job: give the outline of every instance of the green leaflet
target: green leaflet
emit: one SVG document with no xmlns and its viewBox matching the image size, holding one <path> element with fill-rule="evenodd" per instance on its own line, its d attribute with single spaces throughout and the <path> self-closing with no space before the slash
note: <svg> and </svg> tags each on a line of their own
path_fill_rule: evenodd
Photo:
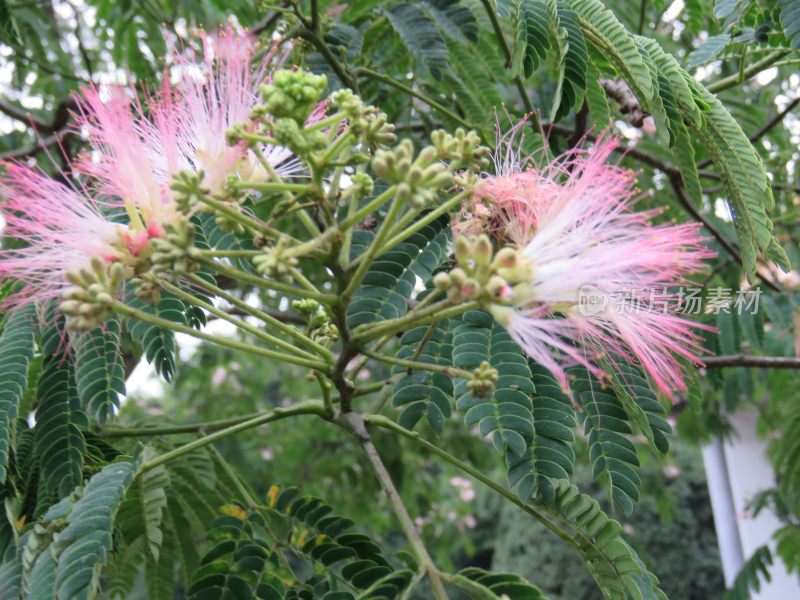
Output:
<svg viewBox="0 0 800 600">
<path fill-rule="evenodd" d="M 36 309 L 30 302 L 16 310 L 7 317 L 0 338 L 0 484 L 4 483 L 6 479 L 12 433 L 18 410 L 18 404 L 28 384 L 28 371 L 33 355 Z"/>
<path fill-rule="evenodd" d="M 42 481 L 48 494 L 63 498 L 82 483 L 82 471 L 86 449 L 85 441 L 79 426 L 88 427 L 87 419 L 80 411 L 79 401 L 74 381 L 74 370 L 69 358 L 59 354 L 45 358 L 37 389 L 38 403 L 36 425 L 34 429 L 36 454 L 40 464 Z"/>
<path fill-rule="evenodd" d="M 737 575 L 730 589 L 725 591 L 724 600 L 750 600 L 751 596 L 750 589 L 756 592 L 760 591 L 762 578 L 770 582 L 769 568 L 773 563 L 773 555 L 767 545 L 758 547 L 747 560 Z"/>
<path fill-rule="evenodd" d="M 448 70 L 448 56 L 447 45 L 431 17 L 419 5 L 407 3 L 398 5 L 390 9 L 382 11 L 407 48 L 415 57 L 419 66 L 423 66 L 434 76 L 439 76 Z"/>
<path fill-rule="evenodd" d="M 586 563 L 600 589 L 607 600 L 618 600 L 632 598 L 639 600 L 668 600 L 658 586 L 658 579 L 646 569 L 634 550 L 621 536 L 622 528 L 619 522 L 611 519 L 603 512 L 596 500 L 580 492 L 576 486 L 565 480 L 553 481 L 555 488 L 553 499 L 544 501 L 544 505 L 554 512 L 557 518 L 573 530 L 573 537 L 578 545 L 578 551 Z"/>
<path fill-rule="evenodd" d="M 557 11 L 560 35 L 557 39 L 560 47 L 559 81 L 554 98 L 551 114 L 551 120 L 560 120 L 569 114 L 581 102 L 586 85 L 586 73 L 588 56 L 584 34 L 573 11 L 563 8 L 560 3 Z"/>
<path fill-rule="evenodd" d="M 162 530 L 163 513 L 167 505 L 167 490 L 170 485 L 170 477 L 167 468 L 162 465 L 139 475 L 129 489 L 119 511 L 118 518 L 119 526 L 125 538 L 133 545 L 139 536 L 144 540 L 145 548 L 151 560 L 158 562 L 160 549 L 164 538 Z M 148 447 L 143 450 L 141 460 L 146 461 L 156 457 L 157 453 L 152 448 Z"/>
<path fill-rule="evenodd" d="M 766 212 L 775 209 L 770 180 L 767 176 L 760 158 L 739 125 L 716 97 L 699 84 L 694 83 L 694 88 L 698 98 L 710 108 L 703 112 L 705 127 L 694 129 L 717 167 L 728 192 L 745 270 L 751 275 L 755 272 L 756 256 L 758 250 L 785 268 L 789 268 L 788 257 L 772 236 L 773 224 Z"/>
<path fill-rule="evenodd" d="M 610 386 L 631 421 L 640 432 L 646 436 L 651 447 L 657 454 L 664 455 L 669 451 L 669 440 L 667 436 L 672 433 L 672 428 L 666 420 L 666 411 L 654 393 L 652 387 L 644 377 L 639 369 L 629 364 L 621 363 L 611 370 L 612 376 Z"/>
<path fill-rule="evenodd" d="M 687 59 L 687 68 L 691 69 L 698 67 L 714 60 L 725 48 L 731 40 L 731 36 L 728 32 L 712 36 L 707 39 L 690 53 Z"/>
<path fill-rule="evenodd" d="M 434 21 L 437 27 L 445 36 L 462 44 L 476 41 L 478 36 L 478 27 L 475 17 L 471 11 L 456 0 L 422 0 L 417 3 L 425 14 Z"/>
<path fill-rule="evenodd" d="M 166 381 L 170 381 L 175 371 L 175 358 L 176 346 L 173 332 L 134 318 L 128 318 L 126 323 L 132 338 L 141 344 L 147 360 Z M 157 305 L 153 306 L 131 293 L 127 295 L 126 302 L 131 306 L 140 310 L 177 323 L 186 324 L 186 306 L 181 300 L 163 291 Z"/>
<path fill-rule="evenodd" d="M 638 473 L 639 461 L 635 446 L 626 436 L 633 433 L 628 423 L 628 417 L 621 403 L 611 390 L 602 387 L 598 380 L 584 369 L 577 369 L 572 372 L 575 377 L 572 383 L 572 388 L 585 413 L 584 422 L 584 430 L 588 441 L 593 477 L 607 486 L 611 502 L 626 515 L 631 514 L 635 504 L 639 501 L 641 481 Z"/>
<path fill-rule="evenodd" d="M 100 580 L 101 567 L 107 562 L 112 546 L 112 532 L 116 513 L 128 487 L 131 483 L 138 463 L 121 462 L 110 464 L 92 477 L 86 485 L 80 498 L 76 500 L 72 496 L 53 506 L 42 521 L 56 524 L 64 523 L 63 529 L 54 534 L 51 542 L 42 548 L 26 579 L 29 598 L 55 598 L 77 600 L 93 598 Z M 29 538 L 28 548 L 32 547 Z"/>
<path fill-rule="evenodd" d="M 453 396 L 453 386 L 452 379 L 444 373 L 423 371 L 413 371 L 400 378 L 395 385 L 393 392 L 393 406 L 403 409 L 398 419 L 399 424 L 411 430 L 424 415 L 437 435 L 441 434 L 445 420 L 451 417 L 451 400 Z M 447 330 L 446 324 L 434 325 L 433 327 L 423 326 L 415 328 L 405 333 L 400 340 L 401 345 L 397 353 L 397 358 L 412 359 L 432 364 L 445 365 L 452 365 L 452 333 Z M 404 367 L 395 367 L 392 372 L 397 373 L 406 371 Z M 424 344 L 418 355 L 417 349 Z"/>
<path fill-rule="evenodd" d="M 552 45 L 551 38 L 554 28 L 550 18 L 550 14 L 544 0 L 526 0 L 522 5 L 525 17 L 526 49 L 524 60 L 524 75 L 529 78 L 544 60 Z"/>
<path fill-rule="evenodd" d="M 120 397 L 125 395 L 124 369 L 119 344 L 120 323 L 113 319 L 108 321 L 101 327 L 73 336 L 73 347 L 75 351 L 75 377 L 82 406 L 102 425 L 107 423 L 119 407 Z"/>
<path fill-rule="evenodd" d="M 546 600 L 545 596 L 537 586 L 531 584 L 519 575 L 508 573 L 500 573 L 492 572 L 476 567 L 469 567 L 460 571 L 452 577 L 450 581 L 454 586 L 463 590 L 472 598 L 480 600 L 501 600 L 505 598 L 509 600 Z"/>
<path fill-rule="evenodd" d="M 359 288 L 354 295 L 347 312 L 348 325 L 353 328 L 359 325 L 402 316 L 407 310 L 408 304 L 407 300 L 411 297 L 418 277 L 424 282 L 429 279 L 433 270 L 439 266 L 448 252 L 449 231 L 446 227 L 447 219 L 438 219 L 388 251 L 381 254 L 369 268 Z M 368 232 L 354 232 L 351 253 L 353 259 L 364 251 L 370 242 L 372 234 Z"/>
<path fill-rule="evenodd" d="M 290 521 L 292 529 L 290 543 L 311 560 L 329 568 L 335 565 L 341 565 L 341 577 L 355 590 L 359 591 L 358 600 L 374 600 L 397 597 L 411 581 L 412 572 L 406 569 L 394 570 L 378 545 L 366 535 L 350 532 L 354 522 L 333 513 L 333 509 L 322 500 L 312 496 L 300 496 L 297 488 L 290 487 L 283 489 L 273 485 L 267 494 L 268 504 L 272 510 Z"/>
<path fill-rule="evenodd" d="M 586 37 L 591 43 L 598 47 L 605 57 L 613 63 L 616 69 L 631 87 L 645 110 L 650 110 L 650 102 L 654 94 L 654 88 L 649 70 L 631 35 L 610 10 L 599 0 L 569 0 L 567 3 L 575 12 Z"/>
<path fill-rule="evenodd" d="M 796 0 L 778 0 L 777 4 L 780 8 L 780 23 L 785 35 L 790 42 L 791 49 L 796 49 L 800 48 L 800 1 Z"/>
<path fill-rule="evenodd" d="M 587 64 L 587 76 L 586 99 L 592 120 L 595 126 L 601 131 L 609 125 L 611 121 L 611 114 L 607 96 L 603 87 L 598 83 L 601 76 L 599 70 L 592 60 L 589 60 Z"/>
<path fill-rule="evenodd" d="M 510 337 L 508 333 L 485 312 L 473 311 L 465 314 L 462 321 L 453 329 L 453 365 L 462 369 L 474 369 L 483 361 L 488 361 L 498 372 L 499 378 L 492 393 L 484 399 L 470 395 L 465 379 L 458 379 L 455 388 L 458 409 L 463 412 L 466 426 L 478 425 L 481 436 L 491 436 L 494 446 L 506 459 L 510 484 L 519 497 L 525 500 L 541 492 L 547 494 L 552 490 L 548 478 L 566 478 L 571 474 L 574 455 L 570 445 L 573 441 L 574 413 L 557 393 L 559 386 L 550 384 L 547 374 L 538 370 L 534 376 L 522 350 Z"/>
</svg>

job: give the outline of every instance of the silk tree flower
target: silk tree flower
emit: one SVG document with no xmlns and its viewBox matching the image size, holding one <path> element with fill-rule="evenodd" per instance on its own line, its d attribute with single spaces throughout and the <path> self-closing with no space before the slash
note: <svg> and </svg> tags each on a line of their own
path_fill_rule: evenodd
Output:
<svg viewBox="0 0 800 600">
<path fill-rule="evenodd" d="M 246 32 L 240 32 L 230 26 L 214 35 L 202 34 L 203 49 L 202 56 L 182 60 L 183 75 L 179 84 L 179 99 L 172 116 L 176 121 L 176 131 L 179 148 L 185 160 L 197 170 L 203 170 L 206 177 L 204 184 L 213 189 L 222 185 L 229 175 L 236 174 L 249 179 L 262 179 L 270 177 L 255 154 L 247 149 L 247 142 L 228 143 L 228 132 L 244 124 L 245 131 L 256 129 L 252 111 L 260 103 L 260 85 L 271 82 L 273 74 L 284 66 L 287 56 L 279 42 L 272 45 L 260 59 L 256 59 L 256 37 Z M 287 147 L 270 144 L 258 144 L 258 149 L 273 169 L 283 178 L 302 174 L 303 165 Z M 309 116 L 309 125 L 324 117 L 325 106 L 322 102 Z"/>
<path fill-rule="evenodd" d="M 699 363 L 700 339 L 695 329 L 705 327 L 677 314 L 680 297 L 673 289 L 687 283 L 687 276 L 702 269 L 704 260 L 715 255 L 704 246 L 698 224 L 651 224 L 658 211 L 633 212 L 636 196 L 634 173 L 607 162 L 618 141 L 602 135 L 590 150 L 575 149 L 546 164 L 537 165 L 519 155 L 513 147 L 513 135 L 502 143 L 496 161 L 497 175 L 483 177 L 473 192 L 486 214 L 479 224 L 500 242 L 518 248 L 520 259 L 528 263 L 530 280 L 515 287 L 509 305 L 494 304 L 491 311 L 532 359 L 549 369 L 566 388 L 565 368 L 581 364 L 603 380 L 610 374 L 603 369 L 623 361 L 639 363 L 660 391 L 669 396 L 684 388 L 680 358 Z"/>
<path fill-rule="evenodd" d="M 152 237 L 163 237 L 166 227 L 179 219 L 179 211 L 170 187 L 176 174 L 185 171 L 204 174 L 203 184 L 213 191 L 219 190 L 230 176 L 256 177 L 264 168 L 243 141 L 229 145 L 226 135 L 234 125 L 254 125 L 250 114 L 259 101 L 259 88 L 284 61 L 276 45 L 258 62 L 254 61 L 255 41 L 253 37 L 230 28 L 215 35 L 202 34 L 203 50 L 201 56 L 191 55 L 179 58 L 183 76 L 174 87 L 167 80 L 145 106 L 131 97 L 130 91 L 117 87 L 111 88 L 105 99 L 98 89 L 84 90 L 79 100 L 80 112 L 77 127 L 88 139 L 91 149 L 77 164 L 78 170 L 97 181 L 97 193 L 105 203 L 124 208 L 128 215 L 130 228 L 144 246 Z M 296 175 L 302 166 L 289 150 L 280 146 L 262 145 L 261 152 L 281 176 Z M 318 109 L 311 118 L 318 120 L 323 116 Z"/>
<path fill-rule="evenodd" d="M 6 299 L 6 306 L 16 306 L 32 300 L 44 301 L 60 297 L 65 290 L 72 287 L 67 275 L 89 267 L 99 259 L 107 264 L 118 261 L 125 252 L 126 233 L 124 227 L 111 222 L 104 217 L 99 208 L 87 194 L 52 179 L 42 172 L 16 163 L 4 163 L 5 172 L 0 178 L 0 207 L 6 223 L 5 235 L 22 242 L 25 246 L 0 250 L 0 277 L 24 282 L 24 288 Z"/>
<path fill-rule="evenodd" d="M 188 165 L 179 153 L 173 119 L 167 116 L 173 112 L 173 103 L 168 88 L 158 98 L 160 109 L 155 111 L 157 120 L 148 120 L 141 105 L 130 98 L 123 88 L 111 87 L 107 99 L 103 99 L 99 90 L 92 88 L 84 91 L 78 101 L 80 111 L 77 128 L 89 139 L 91 150 L 76 163 L 77 170 L 92 178 L 98 197 L 109 206 L 124 208 L 129 220 L 129 227 L 143 251 L 150 238 L 163 236 L 167 225 L 176 222 L 179 216 L 170 188 L 172 177 Z"/>
</svg>

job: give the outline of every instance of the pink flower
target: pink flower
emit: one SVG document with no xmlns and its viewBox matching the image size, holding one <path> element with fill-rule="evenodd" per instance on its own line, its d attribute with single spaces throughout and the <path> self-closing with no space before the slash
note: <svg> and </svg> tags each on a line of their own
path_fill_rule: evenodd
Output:
<svg viewBox="0 0 800 600">
<path fill-rule="evenodd" d="M 52 179 L 42 172 L 16 163 L 4 163 L 6 171 L 0 178 L 0 196 L 2 200 L 2 214 L 6 224 L 5 235 L 27 244 L 23 247 L 0 249 L 0 277 L 19 280 L 25 283 L 25 288 L 5 300 L 7 306 L 15 306 L 33 299 L 44 300 L 58 297 L 70 285 L 65 277 L 67 272 L 87 267 L 95 256 L 109 263 L 117 260 L 120 254 L 119 246 L 124 228 L 105 219 L 89 196 Z"/>
<path fill-rule="evenodd" d="M 499 175 L 485 177 L 476 188 L 476 196 L 491 209 L 490 232 L 503 241 L 517 246 L 531 265 L 531 281 L 515 289 L 513 300 L 516 308 L 494 308 L 494 313 L 531 358 L 548 368 L 566 386 L 565 366 L 583 365 L 599 377 L 605 377 L 602 366 L 619 362 L 637 362 L 661 391 L 668 395 L 685 388 L 679 357 L 698 362 L 697 354 L 703 352 L 695 329 L 705 327 L 676 314 L 680 298 L 673 288 L 687 283 L 687 276 L 702 269 L 704 260 L 715 255 L 705 247 L 697 224 L 651 224 L 658 211 L 634 212 L 635 174 L 607 162 L 618 141 L 602 135 L 591 150 L 572 150 L 543 166 L 529 167 L 530 161 L 512 153 L 511 159 L 502 161 Z"/>
<path fill-rule="evenodd" d="M 272 73 L 284 66 L 287 52 L 281 52 L 279 43 L 274 44 L 257 63 L 254 57 L 256 46 L 256 38 L 245 32 L 238 32 L 231 25 L 215 35 L 202 34 L 203 52 L 201 57 L 183 61 L 183 76 L 180 83 L 179 105 L 175 114 L 178 145 L 186 160 L 197 169 L 203 169 L 206 175 L 206 184 L 213 188 L 222 184 L 229 174 L 238 174 L 250 177 L 263 177 L 267 175 L 253 153 L 249 153 L 244 143 L 228 145 L 225 134 L 235 125 L 252 123 L 251 110 L 260 102 L 259 87 L 271 81 Z M 271 166 L 283 177 L 293 176 L 302 172 L 302 165 L 288 148 L 263 143 L 259 148 Z M 320 105 L 309 121 L 314 122 L 323 116 L 324 106 Z"/>
<path fill-rule="evenodd" d="M 97 194 L 105 204 L 126 209 L 131 230 L 139 233 L 139 240 L 146 245 L 147 239 L 142 238 L 142 231 L 149 237 L 163 236 L 165 225 L 176 221 L 178 214 L 170 187 L 173 175 L 188 166 L 178 153 L 174 130 L 170 129 L 171 121 L 164 117 L 173 110 L 168 88 L 158 97 L 161 108 L 156 114 L 158 119 L 155 123 L 147 119 L 140 104 L 131 100 L 122 88 L 114 87 L 104 102 L 98 89 L 86 89 L 78 100 L 80 108 L 78 126 L 88 137 L 92 150 L 77 162 L 78 170 L 94 179 Z"/>
</svg>

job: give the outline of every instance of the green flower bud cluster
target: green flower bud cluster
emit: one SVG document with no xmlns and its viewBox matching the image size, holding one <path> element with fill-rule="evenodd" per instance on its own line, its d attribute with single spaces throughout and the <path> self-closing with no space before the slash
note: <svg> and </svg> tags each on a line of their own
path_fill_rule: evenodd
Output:
<svg viewBox="0 0 800 600">
<path fill-rule="evenodd" d="M 203 185 L 204 173 L 201 169 L 199 172 L 185 171 L 178 172 L 174 177 L 170 189 L 176 192 L 175 197 L 175 201 L 178 211 L 187 216 L 194 207 L 202 202 L 202 198 L 210 194 L 210 190 Z"/>
<path fill-rule="evenodd" d="M 197 251 L 194 245 L 195 227 L 190 221 L 182 220 L 174 224 L 166 225 L 166 233 L 163 237 L 153 238 L 151 242 L 152 252 L 150 256 L 150 261 L 152 266 L 151 271 L 155 273 L 168 273 L 172 276 L 190 273 L 196 270 L 197 266 L 193 258 Z"/>
<path fill-rule="evenodd" d="M 345 198 L 352 196 L 359 201 L 371 196 L 374 191 L 374 181 L 368 174 L 359 172 L 352 175 L 351 178 L 351 185 L 345 189 L 342 195 Z"/>
<path fill-rule="evenodd" d="M 280 118 L 270 125 L 273 137 L 280 145 L 285 146 L 298 156 L 307 156 L 310 152 L 320 150 L 326 147 L 328 142 L 324 133 L 317 130 L 309 131 L 304 128 L 303 123 L 299 123 L 293 119 L 287 117 L 285 118 Z"/>
<path fill-rule="evenodd" d="M 323 75 L 315 75 L 303 69 L 299 68 L 295 70 L 279 70 L 275 72 L 270 83 L 262 85 L 260 89 L 263 100 L 262 112 L 258 113 L 256 117 L 262 117 L 266 113 L 278 119 L 287 118 L 294 120 L 300 127 L 304 124 L 313 109 L 319 101 L 327 85 L 327 78 Z"/>
<path fill-rule="evenodd" d="M 369 147 L 374 148 L 393 144 L 396 140 L 394 124 L 388 123 L 387 115 L 373 106 L 365 105 L 361 98 L 353 93 L 349 88 L 338 91 L 331 96 L 331 103 L 340 112 L 346 115 L 351 131 Z"/>
<path fill-rule="evenodd" d="M 433 281 L 436 288 L 447 293 L 449 298 L 454 302 L 466 300 L 478 300 L 485 304 L 490 305 L 499 302 L 510 302 L 515 298 L 520 288 L 530 281 L 532 274 L 532 265 L 515 249 L 507 247 L 495 253 L 490 238 L 484 234 L 475 238 L 459 237 L 454 240 L 454 253 L 459 266 L 449 272 L 442 272 L 436 275 Z"/>
<path fill-rule="evenodd" d="M 499 378 L 499 374 L 497 369 L 493 368 L 488 361 L 482 361 L 478 367 L 472 371 L 472 376 L 467 382 L 467 387 L 471 395 L 476 397 L 485 398 L 494 391 L 495 385 Z"/>
<path fill-rule="evenodd" d="M 431 141 L 436 150 L 439 159 L 457 163 L 462 168 L 473 171 L 479 171 L 485 169 L 489 164 L 490 151 L 488 147 L 481 145 L 481 140 L 477 133 L 471 130 L 467 132 L 459 127 L 453 135 L 444 130 L 436 130 L 431 135 Z"/>
<path fill-rule="evenodd" d="M 89 266 L 76 271 L 68 272 L 65 276 L 72 286 L 64 291 L 59 309 L 67 318 L 68 327 L 77 331 L 87 331 L 99 325 L 111 316 L 112 312 L 111 304 L 114 300 L 114 296 L 122 282 L 131 275 L 130 269 L 117 262 L 108 264 L 98 257 L 94 257 Z"/>
<path fill-rule="evenodd" d="M 377 150 L 372 162 L 372 168 L 376 175 L 397 186 L 396 194 L 400 199 L 408 202 L 415 208 L 420 209 L 432 203 L 440 190 L 449 186 L 452 181 L 452 174 L 448 171 L 445 164 L 437 160 L 437 152 L 433 146 L 426 147 L 413 159 L 414 151 L 412 142 L 406 139 L 393 149 L 389 150 Z"/>
<path fill-rule="evenodd" d="M 337 326 L 333 323 L 330 315 L 323 305 L 312 299 L 293 300 L 292 306 L 295 310 L 306 318 L 308 322 L 307 333 L 313 340 L 327 347 L 329 346 L 339 338 L 339 331 Z"/>
<path fill-rule="evenodd" d="M 298 264 L 298 259 L 286 253 L 288 246 L 286 238 L 280 238 L 276 245 L 264 248 L 261 254 L 252 259 L 258 273 L 280 281 L 292 282 L 293 280 L 292 270 L 296 268 Z"/>
</svg>

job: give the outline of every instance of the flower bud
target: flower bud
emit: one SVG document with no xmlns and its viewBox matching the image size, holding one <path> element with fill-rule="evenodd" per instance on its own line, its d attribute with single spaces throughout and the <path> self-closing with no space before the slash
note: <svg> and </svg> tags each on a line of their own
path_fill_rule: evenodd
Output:
<svg viewBox="0 0 800 600">
<path fill-rule="evenodd" d="M 433 279 L 433 283 L 435 288 L 440 291 L 445 291 L 452 286 L 452 280 L 449 274 L 444 272 L 440 272 L 435 275 Z"/>
</svg>

